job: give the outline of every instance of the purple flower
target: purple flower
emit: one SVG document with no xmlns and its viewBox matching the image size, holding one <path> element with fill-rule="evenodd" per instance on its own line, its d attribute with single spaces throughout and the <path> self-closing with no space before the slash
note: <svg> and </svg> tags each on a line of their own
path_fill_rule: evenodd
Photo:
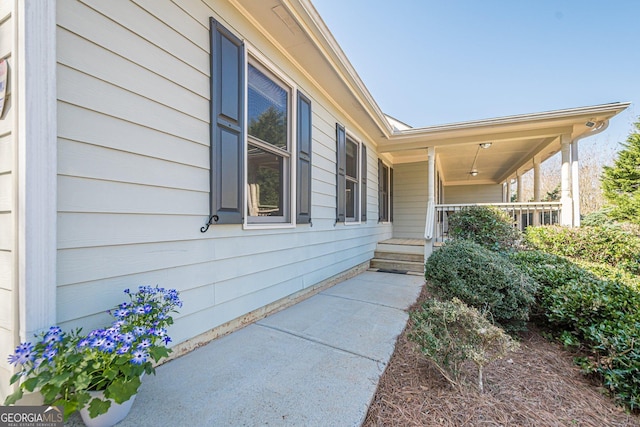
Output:
<svg viewBox="0 0 640 427">
<path fill-rule="evenodd" d="M 153 309 L 153 307 L 149 304 L 145 304 L 143 308 L 145 314 L 150 314 Z"/>
<path fill-rule="evenodd" d="M 116 353 L 120 355 L 128 353 L 130 349 L 130 346 L 128 345 L 122 345 L 117 351 Z"/>
<path fill-rule="evenodd" d="M 35 354 L 33 351 L 33 345 L 30 343 L 22 343 L 17 346 L 14 354 L 9 356 L 7 361 L 11 364 L 18 364 L 22 365 L 26 363 L 35 359 Z"/>
<path fill-rule="evenodd" d="M 129 345 L 135 340 L 135 336 L 133 333 L 129 332 L 126 333 L 121 335 L 120 340 L 126 344 L 130 344 Z"/>
<path fill-rule="evenodd" d="M 58 333 L 53 333 L 50 331 L 49 333 L 48 331 L 44 337 L 43 341 L 45 344 L 49 344 L 62 341 L 63 337 L 62 334 Z"/>
<path fill-rule="evenodd" d="M 151 346 L 151 342 L 149 339 L 145 339 L 141 341 L 137 346 L 138 349 L 145 349 L 150 347 Z"/>
<path fill-rule="evenodd" d="M 141 350 L 137 350 L 133 352 L 131 360 L 131 363 L 139 365 L 145 363 L 149 357 L 148 353 Z"/>
<path fill-rule="evenodd" d="M 59 327 L 57 326 L 53 326 L 49 328 L 48 334 L 60 334 L 62 331 L 63 330 Z"/>
<path fill-rule="evenodd" d="M 44 352 L 43 357 L 45 357 L 49 362 L 50 360 L 51 362 L 58 352 L 58 350 L 54 348 L 49 348 Z"/>
<path fill-rule="evenodd" d="M 104 339 L 104 341 L 99 347 L 100 350 L 107 353 L 112 353 L 115 348 L 116 344 L 114 340 L 108 339 Z"/>
<path fill-rule="evenodd" d="M 145 308 L 142 306 L 138 306 L 134 308 L 133 312 L 136 314 L 140 315 L 145 314 Z"/>
<path fill-rule="evenodd" d="M 123 318 L 127 317 L 129 313 L 127 309 L 122 308 L 114 311 L 113 315 L 117 318 Z"/>
<path fill-rule="evenodd" d="M 166 345 L 173 340 L 167 335 L 163 337 L 163 341 L 165 345 Z"/>
<path fill-rule="evenodd" d="M 146 332 L 147 332 L 145 328 L 140 326 L 136 326 L 135 328 L 134 326 L 133 333 L 134 335 L 139 336 L 146 334 Z"/>
<path fill-rule="evenodd" d="M 88 346 L 90 344 L 90 340 L 87 338 L 82 338 L 78 343 L 77 347 L 81 348 L 84 347 Z"/>
</svg>

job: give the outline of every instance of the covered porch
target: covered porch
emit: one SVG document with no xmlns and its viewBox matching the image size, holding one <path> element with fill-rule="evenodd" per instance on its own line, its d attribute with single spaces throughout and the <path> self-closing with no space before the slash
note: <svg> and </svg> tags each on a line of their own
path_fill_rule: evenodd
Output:
<svg viewBox="0 0 640 427">
<path fill-rule="evenodd" d="M 580 226 L 579 149 L 579 141 L 606 130 L 610 119 L 628 107 L 629 103 L 613 103 L 595 106 L 419 128 L 403 127 L 402 123 L 395 123 L 395 133 L 378 146 L 379 152 L 393 165 L 394 173 L 393 193 L 394 199 L 393 237 L 399 239 L 419 239 L 424 241 L 424 258 L 429 257 L 435 244 L 447 238 L 447 219 L 450 214 L 471 205 L 492 205 L 507 211 L 514 218 L 514 225 L 522 229 L 529 225 L 556 224 L 572 227 Z M 543 202 L 541 191 L 541 164 L 561 152 L 560 200 Z M 533 170 L 533 200 L 524 200 L 522 175 Z"/>
</svg>

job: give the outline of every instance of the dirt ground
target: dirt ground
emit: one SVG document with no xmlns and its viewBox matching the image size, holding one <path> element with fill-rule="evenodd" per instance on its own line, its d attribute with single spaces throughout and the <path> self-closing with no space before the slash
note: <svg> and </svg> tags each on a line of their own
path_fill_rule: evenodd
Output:
<svg viewBox="0 0 640 427">
<path fill-rule="evenodd" d="M 471 370 L 466 381 L 470 384 L 462 390 L 452 387 L 442 376 L 415 348 L 414 344 L 407 340 L 406 331 L 399 337 L 395 352 L 382 377 L 363 426 L 536 426 L 585 426 L 592 427 L 615 426 L 640 426 L 640 414 L 629 415 L 609 398 L 572 363 L 573 355 L 557 344 L 547 340 L 533 327 L 523 334 L 519 349 L 503 359 L 487 366 L 484 373 L 485 393 L 481 395 L 474 385 L 477 377 Z"/>
</svg>

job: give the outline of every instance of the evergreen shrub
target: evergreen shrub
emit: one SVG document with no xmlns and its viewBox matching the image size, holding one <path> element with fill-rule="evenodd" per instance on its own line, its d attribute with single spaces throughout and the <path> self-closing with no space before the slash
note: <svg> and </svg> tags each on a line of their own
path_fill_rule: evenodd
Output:
<svg viewBox="0 0 640 427">
<path fill-rule="evenodd" d="M 447 243 L 431 255 L 425 266 L 425 275 L 428 287 L 432 293 L 441 299 L 448 300 L 457 297 L 468 305 L 484 312 L 507 330 L 513 331 L 523 329 L 524 323 L 528 320 L 530 307 L 534 302 L 534 297 L 538 284 L 507 258 L 469 240 L 459 239 Z"/>
</svg>

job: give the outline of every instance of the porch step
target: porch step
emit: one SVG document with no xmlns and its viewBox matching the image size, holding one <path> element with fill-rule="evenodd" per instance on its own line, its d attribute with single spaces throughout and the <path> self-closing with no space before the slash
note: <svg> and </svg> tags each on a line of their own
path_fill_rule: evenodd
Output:
<svg viewBox="0 0 640 427">
<path fill-rule="evenodd" d="M 370 263 L 370 267 L 374 269 L 390 270 L 395 271 L 402 271 L 422 273 L 424 269 L 422 262 L 418 262 L 397 260 L 391 260 L 379 259 L 373 258 Z"/>
<path fill-rule="evenodd" d="M 402 261 L 422 263 L 424 258 L 424 253 L 406 253 L 385 251 L 379 250 L 374 251 L 374 259 L 377 259 L 389 261 Z"/>
<path fill-rule="evenodd" d="M 423 274 L 424 270 L 424 239 L 409 239 L 393 238 L 378 243 L 376 251 L 374 253 L 374 257 L 370 262 L 370 268 L 376 269 L 392 271 L 416 273 Z"/>
</svg>

